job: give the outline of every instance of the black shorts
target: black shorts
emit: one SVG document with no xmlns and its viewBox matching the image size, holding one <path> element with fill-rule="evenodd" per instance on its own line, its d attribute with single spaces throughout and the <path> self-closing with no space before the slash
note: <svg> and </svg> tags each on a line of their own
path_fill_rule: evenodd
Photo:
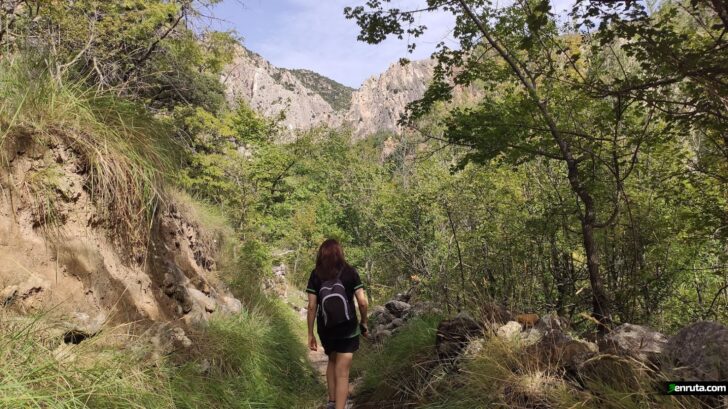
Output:
<svg viewBox="0 0 728 409">
<path fill-rule="evenodd" d="M 332 339 L 322 338 L 320 339 L 326 355 L 330 355 L 332 352 L 345 353 L 351 353 L 356 352 L 359 348 L 360 342 L 358 334 L 357 336 L 349 338 L 336 339 Z"/>
</svg>

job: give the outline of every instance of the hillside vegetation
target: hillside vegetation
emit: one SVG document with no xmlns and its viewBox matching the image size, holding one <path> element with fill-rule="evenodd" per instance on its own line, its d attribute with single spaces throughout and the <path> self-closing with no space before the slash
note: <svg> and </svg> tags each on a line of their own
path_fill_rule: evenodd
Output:
<svg viewBox="0 0 728 409">
<path fill-rule="evenodd" d="M 351 104 L 351 99 L 354 89 L 339 83 L 329 78 L 312 71 L 304 69 L 293 69 L 289 71 L 295 75 L 305 86 L 320 95 L 333 107 L 335 111 L 346 112 L 349 108 Z"/>
</svg>

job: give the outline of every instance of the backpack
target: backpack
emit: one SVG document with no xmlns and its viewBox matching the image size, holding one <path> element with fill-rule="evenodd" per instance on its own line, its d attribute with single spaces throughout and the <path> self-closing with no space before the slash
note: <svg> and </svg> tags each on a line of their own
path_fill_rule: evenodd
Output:
<svg viewBox="0 0 728 409">
<path fill-rule="evenodd" d="M 341 275 L 341 270 L 335 278 L 323 282 L 319 291 L 318 296 L 321 301 L 320 306 L 320 316 L 323 320 L 323 324 L 324 328 L 332 328 L 351 320 L 351 312 L 345 287 L 340 279 Z"/>
</svg>

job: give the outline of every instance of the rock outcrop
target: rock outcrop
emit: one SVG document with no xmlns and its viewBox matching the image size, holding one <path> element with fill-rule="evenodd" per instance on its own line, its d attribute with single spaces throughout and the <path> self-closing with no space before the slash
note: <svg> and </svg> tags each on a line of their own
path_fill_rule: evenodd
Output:
<svg viewBox="0 0 728 409">
<path fill-rule="evenodd" d="M 352 127 L 354 137 L 359 138 L 382 131 L 387 132 L 398 133 L 402 130 L 398 124 L 400 117 L 405 111 L 407 104 L 422 97 L 432 78 L 435 60 L 426 60 L 414 61 L 404 65 L 398 63 L 392 64 L 383 74 L 371 78 L 365 81 L 361 88 L 352 95 L 351 107 L 345 116 L 345 123 Z"/>
<path fill-rule="evenodd" d="M 143 325 L 170 322 L 185 325 L 205 321 L 215 312 L 239 313 L 241 305 L 216 277 L 215 255 L 220 242 L 196 220 L 191 209 L 172 205 L 172 199 L 153 216 L 146 253 L 117 240 L 115 226 L 121 223 L 98 207 L 91 192 L 88 168 L 80 154 L 60 138 L 36 140 L 32 135 L 12 136 L 4 148 L 9 150 L 9 163 L 0 172 L 0 308 L 25 313 L 49 310 L 61 323 L 62 339 L 66 344 L 75 344 L 95 335 L 105 326 L 134 322 Z M 50 183 L 43 199 L 53 203 L 53 220 L 48 220 L 48 209 L 40 208 L 30 186 L 51 169 L 59 183 Z"/>
<path fill-rule="evenodd" d="M 275 67 L 259 55 L 240 46 L 233 61 L 225 70 L 222 81 L 225 85 L 228 101 L 234 105 L 238 99 L 243 99 L 257 112 L 267 117 L 275 118 L 282 117 L 281 123 L 291 131 L 299 129 L 307 129 L 318 125 L 339 126 L 341 122 L 341 115 L 320 95 L 303 83 L 297 74 L 285 69 Z"/>
</svg>

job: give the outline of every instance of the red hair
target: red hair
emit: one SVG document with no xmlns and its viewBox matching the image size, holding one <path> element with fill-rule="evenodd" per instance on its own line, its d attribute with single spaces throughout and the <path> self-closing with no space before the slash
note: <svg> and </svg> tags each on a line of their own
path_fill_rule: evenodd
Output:
<svg viewBox="0 0 728 409">
<path fill-rule="evenodd" d="M 320 245 L 317 255 L 315 271 L 318 277 L 323 281 L 333 279 L 344 267 L 348 266 L 344 256 L 342 247 L 338 241 L 334 239 L 328 239 Z"/>
</svg>

